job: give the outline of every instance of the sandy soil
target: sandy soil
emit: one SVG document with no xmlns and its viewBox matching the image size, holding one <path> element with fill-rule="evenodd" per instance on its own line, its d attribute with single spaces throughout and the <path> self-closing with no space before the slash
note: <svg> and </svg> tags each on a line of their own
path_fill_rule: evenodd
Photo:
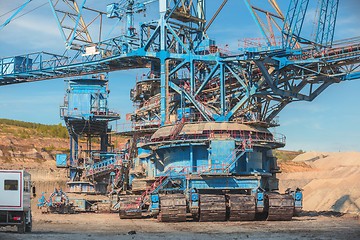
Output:
<svg viewBox="0 0 360 240">
<path fill-rule="evenodd" d="M 208 223 L 196 222 L 174 223 L 160 223 L 153 219 L 131 220 L 120 220 L 116 214 L 92 214 L 57 215 L 43 214 L 35 214 L 34 219 L 33 233 L 24 235 L 17 234 L 15 228 L 4 228 L 0 230 L 0 240 L 15 240 L 20 239 L 35 240 L 49 239 L 60 240 L 101 239 L 103 240 L 112 239 L 195 239 L 199 240 L 206 239 L 275 239 L 358 239 L 360 235 L 360 222 L 358 217 L 351 215 L 331 215 L 330 213 L 322 214 L 306 214 L 300 217 L 295 217 L 293 221 L 287 222 L 268 222 L 264 221 L 244 222 L 217 222 Z"/>
<path fill-rule="evenodd" d="M 298 187 L 303 189 L 304 196 L 303 209 L 309 211 L 334 211 L 338 212 L 360 214 L 360 189 L 359 185 L 360 175 L 360 152 L 323 153 L 319 152 L 308 152 L 298 156 L 291 162 L 287 164 L 287 168 L 292 165 L 308 166 L 308 168 L 297 168 L 296 171 L 290 171 L 278 175 L 280 182 L 281 191 L 289 187 L 293 188 Z"/>
</svg>

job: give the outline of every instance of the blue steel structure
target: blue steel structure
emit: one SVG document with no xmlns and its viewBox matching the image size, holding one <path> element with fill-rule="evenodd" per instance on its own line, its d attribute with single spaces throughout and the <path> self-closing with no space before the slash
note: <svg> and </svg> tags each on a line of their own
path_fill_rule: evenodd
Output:
<svg viewBox="0 0 360 240">
<path fill-rule="evenodd" d="M 321 4 L 319 14 L 318 29 L 316 33 L 316 43 L 323 47 L 331 46 L 333 41 L 334 35 L 335 26 L 337 17 L 337 13 L 339 2 L 339 0 L 332 0 L 328 1 L 322 1 Z"/>
<path fill-rule="evenodd" d="M 223 1 L 211 20 L 206 20 L 206 0 L 158 0 L 159 19 L 142 23 L 136 32 L 133 26 L 133 14 L 144 9 L 149 2 L 128 0 L 117 4 L 109 5 L 107 15 L 112 18 L 127 17 L 127 34 L 110 39 L 93 42 L 90 38 L 86 44 L 73 46 L 74 34 L 81 21 L 85 0 L 76 13 L 68 16 L 77 16 L 73 35 L 65 36 L 67 52 L 61 56 L 42 52 L 0 59 L 0 84 L 4 85 L 64 77 L 73 77 L 134 68 L 150 68 L 147 78 L 139 81 L 131 92 L 131 98 L 137 108 L 131 116 L 133 129 L 120 134 L 133 138 L 127 150 L 132 168 L 117 172 L 116 179 L 129 179 L 131 194 L 119 196 L 120 217 L 141 217 L 143 211 L 149 211 L 161 221 L 185 221 L 188 216 L 201 221 L 228 220 L 250 220 L 264 216 L 269 220 L 290 220 L 295 212 L 302 208 L 302 194 L 300 190 L 279 194 L 276 174 L 280 171 L 271 150 L 285 146 L 285 138 L 276 136 L 267 129 L 277 125 L 275 117 L 289 103 L 297 101 L 311 101 L 332 84 L 360 78 L 360 38 L 356 38 L 333 42 L 334 29 L 339 1 L 320 0 L 321 12 L 315 41 L 302 36 L 302 28 L 310 0 L 291 0 L 287 15 L 283 15 L 275 0 L 268 0 L 271 11 L 254 6 L 249 0 L 243 1 L 265 38 L 266 45 L 243 49 L 234 55 L 223 51 L 207 35 L 208 29 L 227 1 Z M 71 114 L 63 116 L 70 130 L 73 126 L 86 127 L 87 116 L 77 117 Z M 86 78 L 72 80 L 72 86 L 86 89 L 93 86 L 93 82 Z M 275 40 L 276 34 L 281 34 L 282 42 L 279 46 Z M 71 140 L 76 147 L 76 133 Z M 72 159 L 78 153 L 72 148 Z M 93 122 L 103 123 L 101 117 Z M 75 177 L 78 173 L 78 167 L 73 173 Z M 59 27 L 65 28 L 59 20 Z"/>
<path fill-rule="evenodd" d="M 107 85 L 108 82 L 103 74 L 97 78 L 86 78 L 73 80 L 69 81 L 66 95 L 64 99 L 64 104 L 60 109 L 60 117 L 64 120 L 70 136 L 69 173 L 70 181 L 67 183 L 71 192 L 106 193 L 110 178 L 109 174 L 117 169 L 119 170 L 124 163 L 125 159 L 125 152 L 122 151 L 114 152 L 114 147 L 111 146 L 111 141 L 109 138 L 111 130 L 109 123 L 120 118 L 119 114 L 110 110 L 108 106 L 108 97 L 109 91 Z M 63 155 L 58 155 L 59 161 L 59 167 L 63 167 Z M 97 149 L 92 145 L 95 140 L 99 143 Z M 81 146 L 79 141 L 86 141 L 86 145 Z"/>
</svg>

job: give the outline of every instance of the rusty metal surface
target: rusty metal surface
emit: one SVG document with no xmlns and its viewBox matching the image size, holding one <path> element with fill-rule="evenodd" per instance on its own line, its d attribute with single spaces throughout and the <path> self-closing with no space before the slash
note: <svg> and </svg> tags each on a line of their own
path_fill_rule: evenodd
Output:
<svg viewBox="0 0 360 240">
<path fill-rule="evenodd" d="M 139 201 L 141 200 L 141 195 L 129 195 L 125 196 L 120 196 L 119 199 L 120 203 L 119 212 L 119 217 L 122 219 L 137 219 L 142 217 L 142 213 L 140 207 Z"/>
<path fill-rule="evenodd" d="M 182 222 L 186 221 L 186 212 L 187 208 L 186 199 L 184 194 L 170 194 L 166 195 L 160 195 L 160 211 L 158 216 L 158 220 L 162 222 Z"/>
<path fill-rule="evenodd" d="M 225 221 L 226 219 L 226 200 L 225 195 L 219 195 L 203 194 L 201 195 L 200 196 L 200 214 L 199 221 L 205 222 L 206 221 Z"/>
<path fill-rule="evenodd" d="M 290 221 L 292 218 L 294 214 L 294 200 L 292 196 L 287 194 L 266 194 L 265 199 L 265 205 L 268 212 L 268 215 L 267 220 L 270 221 Z"/>
<path fill-rule="evenodd" d="M 230 194 L 228 195 L 229 199 L 229 220 L 232 221 L 251 221 L 255 219 L 256 207 L 255 197 L 250 195 L 238 194 Z"/>
</svg>

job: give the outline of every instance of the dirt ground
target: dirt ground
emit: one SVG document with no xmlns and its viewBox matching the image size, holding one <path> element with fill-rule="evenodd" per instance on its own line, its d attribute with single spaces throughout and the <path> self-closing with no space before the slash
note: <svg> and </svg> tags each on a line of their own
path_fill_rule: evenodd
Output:
<svg viewBox="0 0 360 240">
<path fill-rule="evenodd" d="M 35 214 L 34 218 L 33 233 L 23 235 L 16 233 L 16 228 L 10 227 L 0 229 L 0 240 L 16 240 L 20 239 L 35 240 L 49 239 L 56 240 L 83 240 L 100 239 L 104 240 L 111 239 L 167 239 L 178 240 L 195 239 L 199 240 L 206 239 L 295 239 L 360 239 L 360 223 L 359 216 L 327 213 L 307 213 L 299 217 L 295 217 L 293 221 L 287 222 L 269 222 L 265 221 L 243 222 L 210 222 L 160 223 L 153 219 L 131 220 L 120 220 L 117 214 L 105 214 L 86 213 L 82 214 L 65 215 L 51 214 Z"/>
<path fill-rule="evenodd" d="M 219 239 L 339 239 L 360 239 L 360 189 L 358 185 L 360 174 L 360 153 L 323 153 L 309 152 L 300 155 L 292 161 L 281 163 L 283 173 L 279 174 L 281 193 L 290 186 L 293 190 L 297 187 L 303 188 L 304 198 L 304 210 L 314 212 L 308 212 L 290 222 L 268 222 L 264 221 L 244 222 L 230 222 L 208 223 L 196 222 L 174 223 L 160 223 L 153 219 L 131 220 L 120 220 L 117 214 L 101 214 L 89 213 L 68 215 L 48 214 L 41 214 L 36 208 L 37 200 L 44 191 L 48 197 L 55 187 L 60 187 L 64 189 L 67 178 L 66 169 L 56 169 L 54 158 L 42 151 L 42 146 L 51 145 L 53 149 L 68 146 L 61 142 L 38 143 L 34 142 L 22 142 L 22 140 L 11 140 L 11 144 L 4 141 L 4 138 L 0 138 L 0 168 L 13 169 L 26 168 L 32 175 L 32 180 L 36 187 L 38 196 L 32 202 L 34 221 L 33 232 L 29 234 L 17 234 L 15 227 L 0 228 L 0 240 L 16 240 L 20 239 L 33 240 L 83 240 L 99 239 L 103 240 L 114 239 L 165 239 L 180 240 L 194 239 L 198 240 Z M 12 150 L 11 161 L 5 158 L 9 147 L 15 144 L 17 148 Z M 43 157 L 38 161 L 39 154 Z M 16 158 L 17 154 L 22 158 Z"/>
</svg>

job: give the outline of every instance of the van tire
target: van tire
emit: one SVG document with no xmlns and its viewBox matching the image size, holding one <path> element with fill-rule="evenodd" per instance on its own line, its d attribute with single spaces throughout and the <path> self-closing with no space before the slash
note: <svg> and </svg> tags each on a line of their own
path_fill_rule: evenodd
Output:
<svg viewBox="0 0 360 240">
<path fill-rule="evenodd" d="M 30 220 L 28 224 L 26 224 L 25 228 L 25 232 L 26 232 L 30 233 L 32 230 L 32 216 L 30 212 Z"/>
<path fill-rule="evenodd" d="M 20 225 L 17 225 L 17 232 L 20 234 L 24 234 L 26 229 L 26 225 L 24 220 Z"/>
</svg>

